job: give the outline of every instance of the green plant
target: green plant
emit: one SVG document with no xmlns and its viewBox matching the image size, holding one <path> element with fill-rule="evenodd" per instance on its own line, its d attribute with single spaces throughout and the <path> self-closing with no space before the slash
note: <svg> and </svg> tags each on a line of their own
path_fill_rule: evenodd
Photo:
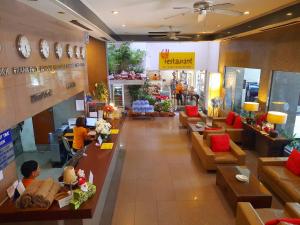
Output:
<svg viewBox="0 0 300 225">
<path fill-rule="evenodd" d="M 108 89 L 105 83 L 104 82 L 100 82 L 95 84 L 95 94 L 94 94 L 96 98 L 103 102 L 104 101 L 106 102 L 108 99 Z"/>
<path fill-rule="evenodd" d="M 171 112 L 172 108 L 172 101 L 170 100 L 164 100 L 161 104 L 161 110 L 164 112 Z"/>
<path fill-rule="evenodd" d="M 140 90 L 142 86 L 140 85 L 130 85 L 128 86 L 130 97 L 131 95 L 132 101 L 138 100 L 139 99 L 140 91 Z"/>
<path fill-rule="evenodd" d="M 290 140 L 290 143 L 287 145 L 293 149 L 294 149 L 294 148 L 299 150 L 300 152 L 300 144 L 299 139 L 294 138 L 296 137 L 296 134 L 289 134 L 286 130 L 282 129 L 280 129 L 279 132 L 280 134 L 289 140 Z"/>
<path fill-rule="evenodd" d="M 142 64 L 145 56 L 145 51 L 139 50 L 132 50 L 130 47 L 130 43 L 128 42 L 123 42 L 118 46 L 114 43 L 112 43 L 108 44 L 108 49 L 107 47 L 108 55 L 108 62 L 109 72 L 110 74 L 115 73 L 120 73 L 123 71 L 133 71 L 137 73 L 140 73 L 144 71 L 144 68 Z"/>
</svg>

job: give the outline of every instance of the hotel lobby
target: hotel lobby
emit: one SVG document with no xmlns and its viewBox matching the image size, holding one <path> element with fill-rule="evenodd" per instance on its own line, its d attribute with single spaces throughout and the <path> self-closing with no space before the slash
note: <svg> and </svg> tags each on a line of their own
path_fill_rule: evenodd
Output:
<svg viewBox="0 0 300 225">
<path fill-rule="evenodd" d="M 186 1 L 172 0 L 76 0 L 2 0 L 0 8 L 0 97 L 0 213 L 0 224 L 45 225 L 283 225 L 300 224 L 300 2 L 293 0 L 243 0 L 190 0 Z"/>
</svg>

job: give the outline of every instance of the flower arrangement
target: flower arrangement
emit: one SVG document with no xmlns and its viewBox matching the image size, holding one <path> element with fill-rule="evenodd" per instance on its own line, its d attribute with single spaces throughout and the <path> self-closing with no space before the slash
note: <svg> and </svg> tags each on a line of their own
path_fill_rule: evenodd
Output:
<svg viewBox="0 0 300 225">
<path fill-rule="evenodd" d="M 108 113 L 112 113 L 114 111 L 114 107 L 110 105 L 105 105 L 103 109 L 104 112 Z"/>
<path fill-rule="evenodd" d="M 96 123 L 96 127 L 95 129 L 98 134 L 109 135 L 110 133 L 111 124 L 103 119 L 99 119 L 99 121 L 98 119 Z"/>
</svg>

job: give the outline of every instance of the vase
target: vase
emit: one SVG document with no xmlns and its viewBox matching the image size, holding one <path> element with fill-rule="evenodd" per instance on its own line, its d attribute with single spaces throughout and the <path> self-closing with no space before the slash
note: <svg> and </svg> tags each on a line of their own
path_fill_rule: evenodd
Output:
<svg viewBox="0 0 300 225">
<path fill-rule="evenodd" d="M 108 140 L 109 140 L 110 136 L 110 134 L 100 134 L 101 137 L 103 141 L 104 142 Z"/>
</svg>

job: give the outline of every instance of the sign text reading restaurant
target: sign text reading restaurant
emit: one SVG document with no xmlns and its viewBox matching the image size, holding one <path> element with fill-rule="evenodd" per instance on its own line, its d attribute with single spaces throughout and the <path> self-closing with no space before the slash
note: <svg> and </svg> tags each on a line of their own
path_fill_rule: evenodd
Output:
<svg viewBox="0 0 300 225">
<path fill-rule="evenodd" d="M 195 69 L 195 52 L 170 52 L 167 50 L 160 52 L 159 59 L 159 69 L 162 70 L 166 70 L 185 69 Z"/>
</svg>

